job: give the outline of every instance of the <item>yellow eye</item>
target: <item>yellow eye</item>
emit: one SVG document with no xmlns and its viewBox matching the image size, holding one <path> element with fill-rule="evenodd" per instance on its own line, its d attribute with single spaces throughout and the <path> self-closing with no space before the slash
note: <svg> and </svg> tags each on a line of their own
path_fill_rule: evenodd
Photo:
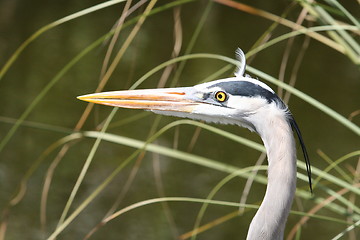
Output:
<svg viewBox="0 0 360 240">
<path fill-rule="evenodd" d="M 227 95 L 226 93 L 222 91 L 218 91 L 217 93 L 216 91 L 215 97 L 217 101 L 222 102 L 226 101 L 227 99 Z"/>
</svg>

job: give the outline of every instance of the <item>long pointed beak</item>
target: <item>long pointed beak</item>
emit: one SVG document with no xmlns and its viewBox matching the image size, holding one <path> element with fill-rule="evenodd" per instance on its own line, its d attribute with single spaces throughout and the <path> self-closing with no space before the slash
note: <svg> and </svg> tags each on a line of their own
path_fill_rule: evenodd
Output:
<svg viewBox="0 0 360 240">
<path fill-rule="evenodd" d="M 85 95 L 77 97 L 78 99 L 94 103 L 118 107 L 127 108 L 137 109 L 154 110 L 167 111 L 188 112 L 188 113 L 192 112 L 195 106 L 202 103 L 194 101 L 188 96 L 192 89 L 191 87 L 186 88 L 179 88 L 135 90 L 105 92 Z"/>
</svg>

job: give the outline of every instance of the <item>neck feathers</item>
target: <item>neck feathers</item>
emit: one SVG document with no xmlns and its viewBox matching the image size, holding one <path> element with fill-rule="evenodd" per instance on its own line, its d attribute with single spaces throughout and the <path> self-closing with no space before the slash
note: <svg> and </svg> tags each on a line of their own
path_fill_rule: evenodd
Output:
<svg viewBox="0 0 360 240">
<path fill-rule="evenodd" d="M 268 113 L 255 118 L 262 118 L 261 125 L 255 123 L 256 129 L 262 139 L 267 150 L 268 162 L 268 183 L 264 199 L 261 205 L 251 223 L 247 238 L 248 240 L 259 239 L 265 239 L 278 240 L 283 239 L 283 234 L 287 218 L 291 207 L 295 192 L 296 186 L 296 158 L 295 143 L 292 130 L 285 111 L 279 111 L 274 114 L 273 109 Z"/>
</svg>

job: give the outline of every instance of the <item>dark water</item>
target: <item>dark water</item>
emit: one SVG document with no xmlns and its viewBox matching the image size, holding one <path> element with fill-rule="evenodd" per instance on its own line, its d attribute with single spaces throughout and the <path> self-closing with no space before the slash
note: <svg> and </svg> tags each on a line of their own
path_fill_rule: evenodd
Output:
<svg viewBox="0 0 360 240">
<path fill-rule="evenodd" d="M 70 69 L 48 92 L 34 108 L 0 153 L 0 208 L 4 210 L 26 172 L 54 142 L 71 133 L 87 104 L 77 100 L 76 96 L 95 91 L 98 84 L 102 65 L 108 42 L 104 42 L 89 53 Z M 46 32 L 28 46 L 0 81 L 0 138 L 4 139 L 15 122 L 60 70 L 85 48 L 111 29 L 120 15 L 124 4 L 120 4 L 77 19 Z M 8 224 L 5 239 L 33 239 L 46 238 L 53 232 L 70 193 L 93 144 L 94 139 L 82 139 L 73 143 L 55 170 L 48 198 L 46 231 L 42 231 L 40 225 L 40 204 L 45 175 L 60 148 L 47 155 L 29 178 L 26 194 L 20 203 L 11 208 L 8 217 L 4 217 Z M 297 76 L 296 87 L 346 117 L 360 108 L 360 81 L 359 68 L 344 55 L 312 39 L 306 51 Z M 138 173 L 118 209 L 139 201 L 162 196 L 157 189 L 156 179 L 160 176 L 153 168 L 159 159 L 162 186 L 165 196 L 206 198 L 215 185 L 228 174 L 171 158 L 148 153 L 139 164 Z M 170 203 L 166 206 L 157 204 L 139 208 L 121 216 L 100 229 L 91 239 L 174 239 L 174 234 L 181 234 L 191 230 L 201 205 L 194 203 Z M 104 89 L 109 90 L 127 89 L 138 79 L 151 69 L 171 58 L 173 46 L 173 8 L 148 17 Z M 33 33 L 46 24 L 92 5 L 97 2 L 54 1 L 21 1 L 1 0 L 0 5 L 0 61 L 2 67 L 17 48 Z M 233 57 L 236 48 L 241 47 L 246 53 L 272 24 L 269 20 L 214 3 L 193 49 L 193 53 L 213 53 Z M 322 170 L 329 164 L 316 153 L 319 149 L 333 160 L 359 149 L 360 137 L 327 115 L 297 97 L 291 97 L 289 105 L 302 130 L 313 165 Z M 59 239 L 81 239 L 97 224 L 113 204 L 124 187 L 134 165 L 133 160 L 112 182 L 60 235 Z M 202 129 L 190 152 L 242 168 L 254 164 L 261 153 Z M 135 149 L 102 141 L 70 211 L 74 211 L 114 169 L 133 153 Z M 137 110 L 119 110 L 115 116 L 109 132 L 136 139 L 146 140 L 157 119 L 154 114 L 141 115 L 138 119 L 119 125 L 115 123 L 142 113 Z M 234 218 L 199 235 L 198 239 L 243 239 L 255 210 L 250 210 L 240 217 Z M 181 86 L 191 86 L 201 81 L 227 64 L 216 60 L 197 59 L 188 61 L 176 85 Z M 181 55 L 185 51 L 207 5 L 206 0 L 182 5 L 181 9 L 182 39 Z M 251 66 L 277 78 L 286 46 L 286 40 L 261 52 L 249 61 Z M 311 220 L 302 231 L 302 239 L 329 239 L 345 228 L 345 225 L 319 220 Z M 171 147 L 175 144 L 181 151 L 188 151 L 191 140 L 197 129 L 192 126 L 181 126 L 167 132 L 158 139 L 158 144 Z M 239 201 L 246 179 L 236 178 L 224 186 L 214 198 L 234 202 Z M 83 130 L 92 130 L 107 117 L 112 108 L 103 106 L 96 106 L 85 123 Z M 256 3 L 258 8 L 280 15 L 289 7 L 290 2 L 284 1 L 275 2 L 264 1 Z M 204 224 L 238 209 L 220 206 L 210 206 L 204 217 Z M 299 35 L 292 48 L 285 79 L 289 79 L 295 62 L 305 38 Z M 260 143 L 260 139 L 255 134 L 234 126 L 218 126 L 223 129 Z M 265 189 L 263 185 L 256 183 L 251 190 L 248 202 L 258 204 L 261 200 Z M 161 76 L 161 71 L 145 81 L 139 88 L 155 88 Z M 293 206 L 294 210 L 304 209 L 308 210 L 315 205 L 312 201 L 299 199 Z M 132 25 L 122 31 L 115 49 L 117 51 L 131 31 Z M 349 174 L 348 169 L 356 167 L 357 160 L 353 158 L 339 166 Z M 162 116 L 156 128 L 161 128 L 176 118 Z M 288 19 L 295 21 L 300 11 L 298 5 L 289 12 Z M 279 26 L 272 33 L 272 38 L 288 32 L 288 28 Z M 287 231 L 299 220 L 300 216 L 290 215 Z M 323 210 L 318 214 L 345 219 L 328 210 Z M 355 2 L 345 6 L 355 14 L 358 6 Z M 170 224 L 164 209 L 169 209 L 174 225 Z M 317 196 L 328 197 L 321 189 L 314 189 Z M 298 181 L 298 186 L 307 190 L 306 182 Z M 172 72 L 166 86 L 175 78 Z M 357 115 L 353 121 L 358 124 L 360 119 Z M 220 77 L 228 77 L 232 72 L 228 72 Z"/>
</svg>

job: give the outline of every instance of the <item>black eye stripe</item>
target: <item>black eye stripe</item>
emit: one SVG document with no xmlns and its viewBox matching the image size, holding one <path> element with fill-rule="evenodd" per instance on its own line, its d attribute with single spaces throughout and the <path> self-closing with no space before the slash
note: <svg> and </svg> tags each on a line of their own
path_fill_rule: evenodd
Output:
<svg viewBox="0 0 360 240">
<path fill-rule="evenodd" d="M 253 97 L 257 97 L 257 96 L 265 98 L 269 103 L 275 101 L 275 102 L 279 100 L 279 97 L 274 93 L 256 84 L 246 81 L 231 81 L 227 82 L 223 82 L 217 83 L 209 87 L 218 87 L 222 89 L 226 92 L 232 95 L 236 96 Z"/>
</svg>

